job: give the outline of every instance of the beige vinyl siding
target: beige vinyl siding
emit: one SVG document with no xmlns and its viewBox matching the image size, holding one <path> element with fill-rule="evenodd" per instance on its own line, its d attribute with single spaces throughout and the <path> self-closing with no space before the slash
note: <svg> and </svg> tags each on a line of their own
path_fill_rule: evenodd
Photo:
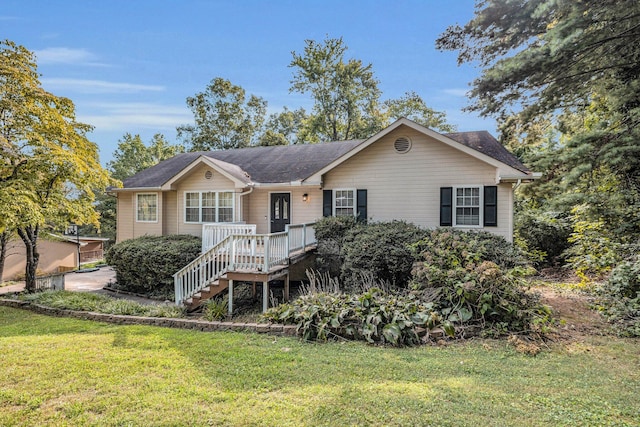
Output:
<svg viewBox="0 0 640 427">
<path fill-rule="evenodd" d="M 134 213 L 133 193 L 117 193 L 117 232 L 116 241 L 119 242 L 133 238 L 134 234 L 133 228 L 133 224 L 135 220 Z"/>
<path fill-rule="evenodd" d="M 380 139 L 347 161 L 325 174 L 324 181 L 324 189 L 368 189 L 368 217 L 376 221 L 386 221 L 394 219 L 402 219 L 422 226 L 431 228 L 439 226 L 440 201 L 440 187 L 463 186 L 495 185 L 496 177 L 496 168 L 418 132 L 407 128 L 401 128 Z M 486 230 L 511 238 L 512 223 L 511 216 L 511 184 L 504 184 L 499 186 L 498 197 L 498 227 L 487 227 Z M 412 144 L 411 150 L 405 154 L 396 153 L 393 146 L 394 141 L 401 136 L 410 137 Z"/>
<path fill-rule="evenodd" d="M 177 200 L 177 234 L 190 234 L 201 237 L 202 231 L 202 223 L 185 223 L 184 219 L 185 213 L 185 192 L 208 191 L 230 191 L 235 193 L 234 220 L 238 221 L 240 198 L 239 194 L 241 190 L 235 189 L 234 183 L 222 174 L 205 165 L 199 165 L 193 169 L 190 173 L 173 185 L 176 190 Z M 205 173 L 209 170 L 212 174 L 210 179 L 205 179 Z"/>
<path fill-rule="evenodd" d="M 256 224 L 256 232 L 259 234 L 268 233 L 269 231 L 268 223 L 269 213 L 269 190 L 257 188 L 247 196 L 249 205 L 248 217 L 245 211 L 245 221 L 249 224 Z"/>
<path fill-rule="evenodd" d="M 281 188 L 272 188 L 256 189 L 247 196 L 249 208 L 245 213 L 245 221 L 250 224 L 256 224 L 256 229 L 258 234 L 270 233 L 270 193 L 289 193 L 291 197 L 291 224 L 299 224 L 313 222 L 322 217 L 322 190 L 315 187 L 283 187 Z M 309 196 L 307 202 L 303 202 L 303 196 L 305 193 Z"/>
<path fill-rule="evenodd" d="M 162 223 L 163 235 L 177 234 L 178 230 L 178 220 L 177 191 L 168 191 L 162 193 L 163 205 L 163 219 Z"/>
<path fill-rule="evenodd" d="M 294 187 L 291 192 L 292 202 L 292 224 L 310 223 L 322 218 L 322 190 L 316 187 L 304 188 L 306 187 Z M 303 202 L 303 195 L 308 193 L 308 198 L 307 202 Z"/>
</svg>

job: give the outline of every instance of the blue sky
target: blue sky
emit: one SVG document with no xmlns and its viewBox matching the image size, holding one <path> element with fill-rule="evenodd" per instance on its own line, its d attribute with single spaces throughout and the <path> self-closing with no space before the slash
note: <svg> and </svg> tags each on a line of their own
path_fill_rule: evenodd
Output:
<svg viewBox="0 0 640 427">
<path fill-rule="evenodd" d="M 203 90 L 213 77 L 222 77 L 267 100 L 269 113 L 279 111 L 283 106 L 309 109 L 312 103 L 308 96 L 288 93 L 293 71 L 289 66 L 292 51 L 302 52 L 305 39 L 343 38 L 348 47 L 347 56 L 371 63 L 383 94 L 381 99 L 398 98 L 408 91 L 415 91 L 433 108 L 446 112 L 449 121 L 461 131 L 485 129 L 496 135 L 496 122 L 460 110 L 469 103 L 465 95 L 478 70 L 471 66 L 457 66 L 455 53 L 435 51 L 435 40 L 449 25 L 466 23 L 473 16 L 473 0 L 318 1 L 196 0 L 108 0 L 104 1 L 72 0 L 3 0 L 0 16 L 0 36 L 22 45 L 36 53 L 43 87 L 54 94 L 70 98 L 76 104 L 78 120 L 96 127 L 88 137 L 99 145 L 102 163 L 109 161 L 123 133 L 140 134 L 147 143 L 155 133 L 161 132 L 172 142 L 176 142 L 175 126 L 192 122 L 193 118 L 185 99 Z"/>
</svg>

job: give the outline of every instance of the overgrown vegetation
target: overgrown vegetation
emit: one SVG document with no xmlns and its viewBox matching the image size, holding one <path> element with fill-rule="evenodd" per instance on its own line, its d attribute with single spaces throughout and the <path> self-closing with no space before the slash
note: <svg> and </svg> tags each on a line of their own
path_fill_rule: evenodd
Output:
<svg viewBox="0 0 640 427">
<path fill-rule="evenodd" d="M 329 339 L 341 338 L 401 346 L 409 346 L 423 343 L 429 339 L 429 332 L 440 326 L 450 335 L 454 336 L 454 329 L 451 321 L 443 319 L 431 303 L 423 303 L 412 295 L 389 295 L 375 287 L 361 294 L 326 293 L 322 292 L 303 295 L 291 303 L 278 306 L 271 309 L 265 314 L 265 318 L 275 323 L 297 324 L 299 334 L 305 340 L 316 340 L 325 341 Z"/>
<path fill-rule="evenodd" d="M 542 332 L 550 320 L 550 310 L 541 304 L 537 295 L 527 291 L 527 283 L 521 278 L 527 271 L 525 259 L 516 247 L 500 237 L 486 232 L 468 232 L 444 229 L 432 230 L 429 236 L 414 245 L 414 249 L 419 255 L 420 261 L 415 264 L 413 272 L 413 289 L 423 300 L 433 302 L 436 308 L 445 315 L 454 314 L 469 326 L 481 328 L 484 334 L 501 335 L 510 332 Z"/>
<path fill-rule="evenodd" d="M 522 251 L 501 237 L 487 232 L 469 232 L 448 229 L 424 230 L 413 225 L 397 221 L 366 224 L 358 223 L 351 219 L 331 218 L 320 221 L 318 229 L 320 267 L 329 267 L 323 274 L 315 272 L 309 275 L 310 285 L 304 288 L 305 294 L 293 302 L 271 309 L 265 316 L 269 321 L 296 324 L 300 335 L 306 340 L 325 340 L 339 337 L 400 346 L 414 345 L 426 342 L 432 337 L 431 331 L 436 328 L 456 337 L 478 334 L 497 336 L 513 333 L 545 333 L 551 321 L 549 308 L 541 304 L 537 295 L 529 291 L 523 276 L 532 271 Z M 335 275 L 339 270 L 340 281 Z M 328 253 L 330 258 L 321 258 Z"/>
<path fill-rule="evenodd" d="M 357 288 L 358 284 L 362 279 L 362 275 L 371 274 L 379 282 L 388 283 L 391 288 L 405 288 L 411 279 L 411 271 L 415 258 L 409 246 L 425 236 L 425 230 L 413 224 L 402 221 L 392 221 L 367 224 L 360 223 L 347 231 L 342 250 L 344 258 L 341 270 L 341 281 L 347 291 Z"/>
<path fill-rule="evenodd" d="M 599 298 L 599 308 L 611 323 L 613 323 L 620 334 L 626 336 L 640 337 L 640 256 L 636 256 L 634 259 L 623 262 L 613 270 L 608 280 L 596 290 Z"/>
<path fill-rule="evenodd" d="M 115 269 L 118 289 L 145 294 L 151 296 L 172 299 L 174 294 L 174 286 L 173 275 L 199 255 L 201 250 L 201 238 L 189 235 L 171 235 L 167 236 L 145 236 L 120 242 L 112 247 L 106 254 L 106 262 Z"/>
<path fill-rule="evenodd" d="M 25 294 L 21 296 L 23 300 L 53 308 L 121 315 L 176 318 L 184 317 L 185 313 L 184 309 L 172 304 L 161 304 L 145 305 L 129 300 L 112 298 L 105 296 L 91 293 L 81 292 L 59 291 L 45 291 L 31 294 Z"/>
</svg>

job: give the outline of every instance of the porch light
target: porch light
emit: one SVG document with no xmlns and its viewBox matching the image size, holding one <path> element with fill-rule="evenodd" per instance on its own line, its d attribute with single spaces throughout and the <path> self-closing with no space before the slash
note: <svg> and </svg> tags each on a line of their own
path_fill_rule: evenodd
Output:
<svg viewBox="0 0 640 427">
<path fill-rule="evenodd" d="M 302 197 L 302 201 L 305 202 L 309 201 L 308 200 L 308 194 L 306 193 L 304 193 Z"/>
</svg>

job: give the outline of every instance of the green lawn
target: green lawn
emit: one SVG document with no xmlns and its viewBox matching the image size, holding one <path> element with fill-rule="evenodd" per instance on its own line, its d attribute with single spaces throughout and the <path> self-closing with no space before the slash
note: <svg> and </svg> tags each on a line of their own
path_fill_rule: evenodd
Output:
<svg viewBox="0 0 640 427">
<path fill-rule="evenodd" d="M 239 333 L 207 333 L 151 327 L 120 326 L 78 320 L 48 317 L 21 310 L 0 307 L 0 425 L 170 425 L 343 426 L 347 425 L 466 426 L 640 426 L 640 341 L 593 336 L 588 342 L 557 344 L 535 357 L 519 354 L 504 341 L 475 341 L 447 346 L 406 349 L 377 348 L 358 343 L 304 344 L 295 339 Z"/>
</svg>

